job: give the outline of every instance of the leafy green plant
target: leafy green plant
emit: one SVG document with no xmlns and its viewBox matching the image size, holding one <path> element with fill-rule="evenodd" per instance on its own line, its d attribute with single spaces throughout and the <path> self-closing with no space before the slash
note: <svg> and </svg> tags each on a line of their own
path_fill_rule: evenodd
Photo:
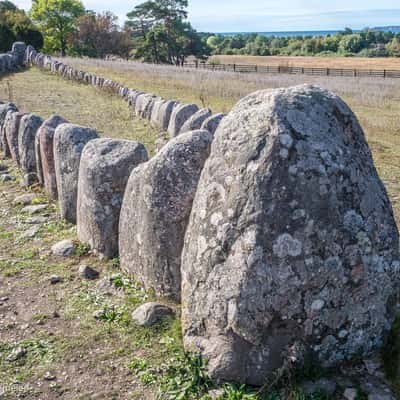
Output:
<svg viewBox="0 0 400 400">
<path fill-rule="evenodd" d="M 89 253 L 90 249 L 90 248 L 87 244 L 81 243 L 79 243 L 76 248 L 75 251 L 75 255 L 79 257 L 81 257 L 85 256 Z"/>
</svg>

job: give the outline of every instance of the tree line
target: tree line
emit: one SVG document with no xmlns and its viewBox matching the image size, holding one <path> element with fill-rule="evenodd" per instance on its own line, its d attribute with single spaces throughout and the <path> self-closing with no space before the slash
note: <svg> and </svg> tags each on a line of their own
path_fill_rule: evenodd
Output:
<svg viewBox="0 0 400 400">
<path fill-rule="evenodd" d="M 379 56 L 400 56 L 400 34 L 368 29 L 358 32 L 347 29 L 334 35 L 323 36 L 285 37 L 266 36 L 258 34 L 219 35 L 197 32 L 188 21 L 188 0 L 148 0 L 136 6 L 127 16 L 127 20 L 121 28 L 117 16 L 109 11 L 99 13 L 85 9 L 81 0 L 32 0 L 32 6 L 29 12 L 20 9 L 8 0 L 0 0 L 0 52 L 8 51 L 14 41 L 23 41 L 46 53 L 103 58 L 108 55 L 138 59 L 146 62 L 182 65 L 189 55 L 203 60 L 212 54 L 269 56 L 270 55 L 320 55 L 336 55 L 349 56 L 354 55 L 374 57 Z"/>
<path fill-rule="evenodd" d="M 352 56 L 375 57 L 385 57 L 389 56 L 400 57 L 400 33 L 386 32 L 381 30 L 371 29 L 367 28 L 360 32 L 353 32 L 351 29 L 348 28 L 333 35 L 321 36 L 306 36 L 286 37 L 268 36 L 257 34 L 241 34 L 229 36 L 219 35 L 212 35 L 208 37 L 207 43 L 212 49 L 212 54 L 228 55 L 281 56 Z"/>
<path fill-rule="evenodd" d="M 188 56 L 192 55 L 198 58 L 206 58 L 212 50 L 206 43 L 207 37 L 196 32 L 187 19 L 188 0 L 150 0 L 137 5 L 127 16 L 127 20 L 122 28 L 119 24 L 117 16 L 109 11 L 98 13 L 90 10 L 86 10 L 81 0 L 32 0 L 32 7 L 28 13 L 18 8 L 8 0 L 1 0 L 0 5 L 0 51 L 7 51 L 15 40 L 21 40 L 47 53 L 52 54 L 83 56 L 102 58 L 109 54 L 126 58 L 136 58 L 147 62 L 164 63 L 179 65 L 183 63 Z"/>
</svg>

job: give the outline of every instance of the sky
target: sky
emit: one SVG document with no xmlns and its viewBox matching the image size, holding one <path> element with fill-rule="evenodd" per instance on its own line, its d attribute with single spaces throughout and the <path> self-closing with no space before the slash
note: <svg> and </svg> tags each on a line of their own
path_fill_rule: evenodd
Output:
<svg viewBox="0 0 400 400">
<path fill-rule="evenodd" d="M 400 25 L 400 5 L 399 0 L 333 0 L 329 1 L 303 0 L 189 0 L 189 20 L 197 30 L 211 32 L 254 32 L 318 30 L 335 30 L 349 27 L 356 29 L 379 26 Z M 122 23 L 125 19 L 126 13 L 133 9 L 135 5 L 140 4 L 144 0 L 82 0 L 87 9 L 98 11 L 110 10 L 120 17 Z M 31 0 L 13 0 L 15 4 L 22 8 L 29 9 L 31 5 Z"/>
</svg>

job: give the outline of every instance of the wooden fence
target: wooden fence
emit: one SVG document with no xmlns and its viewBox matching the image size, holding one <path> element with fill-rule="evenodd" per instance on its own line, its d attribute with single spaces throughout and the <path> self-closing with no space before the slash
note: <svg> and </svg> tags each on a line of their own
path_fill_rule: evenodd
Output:
<svg viewBox="0 0 400 400">
<path fill-rule="evenodd" d="M 352 77 L 390 78 L 400 78 L 400 70 L 395 70 L 353 69 L 325 68 L 296 67 L 282 66 L 249 65 L 239 64 L 217 64 L 193 62 L 191 63 L 186 63 L 182 66 L 189 68 L 193 68 L 217 71 L 225 71 L 243 73 L 257 73 L 288 74 L 302 74 L 312 76 Z"/>
</svg>

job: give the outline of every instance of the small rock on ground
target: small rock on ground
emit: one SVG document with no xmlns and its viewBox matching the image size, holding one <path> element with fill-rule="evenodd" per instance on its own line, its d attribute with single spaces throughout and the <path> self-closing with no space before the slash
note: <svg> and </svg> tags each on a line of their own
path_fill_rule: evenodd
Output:
<svg viewBox="0 0 400 400">
<path fill-rule="evenodd" d="M 163 304 L 158 303 L 154 302 L 150 302 L 142 305 L 135 309 L 132 314 L 132 318 L 134 322 L 140 326 L 144 326 L 147 327 L 155 324 L 160 321 L 164 317 L 173 315 L 174 311 L 169 307 Z"/>
<path fill-rule="evenodd" d="M 37 198 L 37 195 L 34 193 L 28 193 L 16 197 L 13 202 L 14 205 L 22 204 L 23 205 L 29 205 L 31 204 L 33 200 Z"/>
<path fill-rule="evenodd" d="M 98 271 L 89 266 L 85 265 L 81 265 L 79 268 L 79 272 L 81 276 L 85 279 L 90 280 L 94 280 L 98 278 L 100 274 L 99 273 Z"/>
<path fill-rule="evenodd" d="M 54 275 L 49 278 L 51 279 L 49 279 L 51 284 L 56 284 L 62 282 L 62 278 L 56 275 Z"/>
<path fill-rule="evenodd" d="M 0 181 L 3 182 L 14 181 L 16 180 L 15 176 L 8 174 L 4 174 L 0 175 Z"/>
<path fill-rule="evenodd" d="M 74 253 L 76 246 L 72 240 L 63 240 L 51 246 L 51 251 L 53 255 L 67 257 L 71 256 Z"/>
<path fill-rule="evenodd" d="M 38 213 L 45 210 L 46 209 L 48 205 L 46 204 L 41 204 L 37 205 L 31 205 L 24 207 L 21 211 L 21 212 L 30 214 L 31 215 Z"/>
<path fill-rule="evenodd" d="M 20 239 L 31 238 L 35 237 L 38 232 L 40 228 L 41 227 L 35 226 L 32 227 L 26 231 L 21 234 Z"/>
<path fill-rule="evenodd" d="M 6 360 L 10 362 L 12 362 L 16 361 L 20 359 L 27 354 L 27 350 L 26 349 L 22 347 L 19 347 L 15 349 L 7 356 Z"/>
</svg>

